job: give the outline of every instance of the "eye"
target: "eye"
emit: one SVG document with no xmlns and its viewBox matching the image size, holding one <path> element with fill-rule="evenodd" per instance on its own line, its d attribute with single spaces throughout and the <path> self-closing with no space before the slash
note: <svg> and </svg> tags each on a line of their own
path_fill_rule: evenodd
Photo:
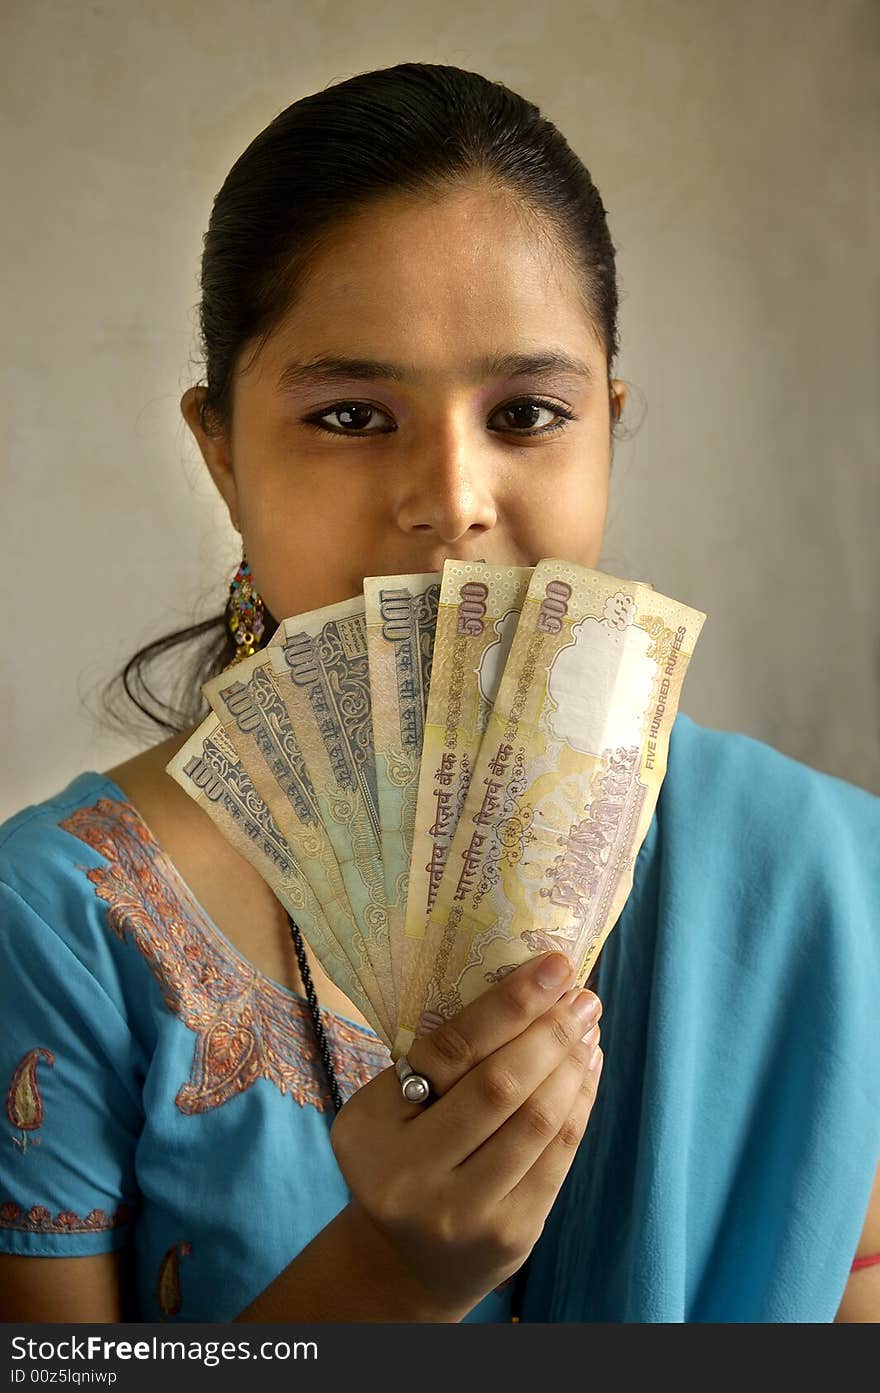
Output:
<svg viewBox="0 0 880 1393">
<path fill-rule="evenodd" d="M 511 417 L 519 413 L 529 413 L 545 411 L 559 418 L 554 424 L 545 425 L 538 429 L 522 429 L 521 426 L 534 426 L 534 421 L 522 423 L 518 426 L 510 426 L 514 433 L 535 436 L 545 435 L 565 427 L 568 422 L 574 419 L 574 414 L 561 406 L 541 399 L 528 397 L 501 407 L 495 414 Z"/>
<path fill-rule="evenodd" d="M 367 402 L 348 401 L 339 402 L 319 413 L 303 418 L 303 422 L 327 433 L 360 437 L 372 434 L 390 434 L 398 428 L 394 425 L 388 430 L 370 430 L 364 429 L 376 415 L 390 419 L 385 412 Z M 565 427 L 569 421 L 576 419 L 573 413 L 558 404 L 532 397 L 525 397 L 498 409 L 490 419 L 503 415 L 510 418 L 520 413 L 529 414 L 544 411 L 559 418 L 555 423 L 534 430 L 534 420 L 524 423 L 512 424 L 508 418 L 506 430 L 511 433 L 528 437 L 545 435 Z M 324 424 L 325 417 L 338 417 L 342 427 Z"/>
<path fill-rule="evenodd" d="M 368 403 L 362 402 L 339 402 L 319 414 L 304 418 L 305 423 L 332 434 L 368 434 L 391 433 L 387 431 L 365 431 L 364 427 L 371 417 L 387 415 Z M 352 429 L 340 429 L 322 424 L 325 417 L 334 415 L 340 418 L 344 427 L 352 427 Z"/>
</svg>

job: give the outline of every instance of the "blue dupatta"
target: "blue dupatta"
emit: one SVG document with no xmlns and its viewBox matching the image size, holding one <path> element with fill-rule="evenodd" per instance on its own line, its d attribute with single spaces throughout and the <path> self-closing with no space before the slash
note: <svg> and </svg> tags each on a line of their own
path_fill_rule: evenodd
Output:
<svg viewBox="0 0 880 1393">
<path fill-rule="evenodd" d="M 531 1258 L 522 1317 L 526 1321 L 653 1322 L 829 1322 L 836 1315 L 863 1223 L 880 1148 L 880 800 L 856 786 L 812 769 L 745 735 L 704 729 L 680 712 L 672 730 L 669 765 L 652 824 L 638 856 L 632 893 L 600 956 L 597 991 L 603 1003 L 602 1038 L 605 1062 L 597 1101 L 585 1136 Z"/>
</svg>

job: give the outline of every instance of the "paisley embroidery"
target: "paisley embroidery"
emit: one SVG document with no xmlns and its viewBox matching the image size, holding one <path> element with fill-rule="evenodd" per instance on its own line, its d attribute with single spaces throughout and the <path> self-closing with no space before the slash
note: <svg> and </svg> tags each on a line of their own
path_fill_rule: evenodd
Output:
<svg viewBox="0 0 880 1393">
<path fill-rule="evenodd" d="M 102 797 L 93 806 L 80 808 L 58 825 L 83 841 L 106 859 L 106 867 L 81 867 L 108 908 L 107 922 L 122 942 L 128 936 L 146 960 L 158 981 L 166 1007 L 196 1034 L 196 1046 L 189 1080 L 178 1089 L 174 1103 L 184 1115 L 215 1109 L 262 1078 L 321 1112 L 332 1106 L 307 1003 L 260 973 L 221 939 L 132 804 Z M 343 1101 L 392 1062 L 390 1054 L 378 1036 L 320 1007 Z"/>
<path fill-rule="evenodd" d="M 26 1232 L 55 1233 L 90 1232 L 115 1228 L 129 1221 L 134 1210 L 128 1205 L 122 1202 L 109 1217 L 103 1209 L 95 1208 L 83 1218 L 71 1211 L 60 1211 L 53 1220 L 50 1210 L 42 1205 L 34 1205 L 26 1211 L 19 1205 L 11 1201 L 0 1204 L 0 1228 Z"/>
<path fill-rule="evenodd" d="M 156 1289 L 158 1306 L 162 1316 L 178 1315 L 182 1305 L 180 1276 L 180 1256 L 189 1256 L 192 1250 L 192 1244 L 186 1240 L 172 1245 L 166 1252 L 159 1266 Z"/>
<path fill-rule="evenodd" d="M 9 1120 L 20 1132 L 19 1136 L 12 1135 L 13 1145 L 25 1153 L 29 1144 L 38 1145 L 41 1139 L 35 1136 L 28 1139 L 27 1133 L 42 1128 L 44 1113 L 42 1096 L 37 1076 L 37 1063 L 42 1058 L 49 1066 L 54 1066 L 56 1056 L 50 1049 L 43 1047 L 34 1047 L 23 1055 L 12 1074 L 6 1097 L 6 1113 Z"/>
</svg>

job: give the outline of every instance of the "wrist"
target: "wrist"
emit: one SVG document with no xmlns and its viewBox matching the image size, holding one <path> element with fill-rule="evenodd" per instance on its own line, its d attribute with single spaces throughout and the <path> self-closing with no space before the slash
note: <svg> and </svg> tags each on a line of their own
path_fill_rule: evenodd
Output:
<svg viewBox="0 0 880 1393">
<path fill-rule="evenodd" d="M 365 1290 L 374 1290 L 386 1314 L 368 1318 L 415 1322 L 459 1322 L 471 1308 L 445 1302 L 423 1284 L 407 1266 L 402 1256 L 356 1198 L 352 1197 L 345 1209 L 337 1216 L 353 1265 L 361 1270 Z"/>
</svg>

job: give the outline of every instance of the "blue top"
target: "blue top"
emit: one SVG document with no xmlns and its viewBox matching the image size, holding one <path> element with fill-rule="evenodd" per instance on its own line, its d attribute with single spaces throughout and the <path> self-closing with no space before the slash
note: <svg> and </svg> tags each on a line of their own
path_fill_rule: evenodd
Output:
<svg viewBox="0 0 880 1393">
<path fill-rule="evenodd" d="M 880 1156 L 880 922 L 880 799 L 743 735 L 704 729 L 679 712 L 671 736 L 667 776 L 635 868 L 634 889 L 598 960 L 605 1065 L 591 1122 L 532 1256 L 522 1318 L 529 1321 L 724 1322 L 832 1322 L 842 1297 Z M 131 1244 L 140 1320 L 227 1321 L 242 1311 L 345 1204 L 350 1195 L 328 1142 L 333 1113 L 304 999 L 254 970 L 200 906 L 119 786 L 88 770 L 42 803 L 25 808 L 0 827 L 0 1081 L 8 1091 L 0 1151 L 0 1251 L 41 1255 L 86 1255 Z M 335 1012 L 323 1011 L 343 1099 L 391 1062 L 376 1034 Z M 510 1289 L 486 1296 L 465 1320 L 504 1321 L 509 1315 Z"/>
</svg>

